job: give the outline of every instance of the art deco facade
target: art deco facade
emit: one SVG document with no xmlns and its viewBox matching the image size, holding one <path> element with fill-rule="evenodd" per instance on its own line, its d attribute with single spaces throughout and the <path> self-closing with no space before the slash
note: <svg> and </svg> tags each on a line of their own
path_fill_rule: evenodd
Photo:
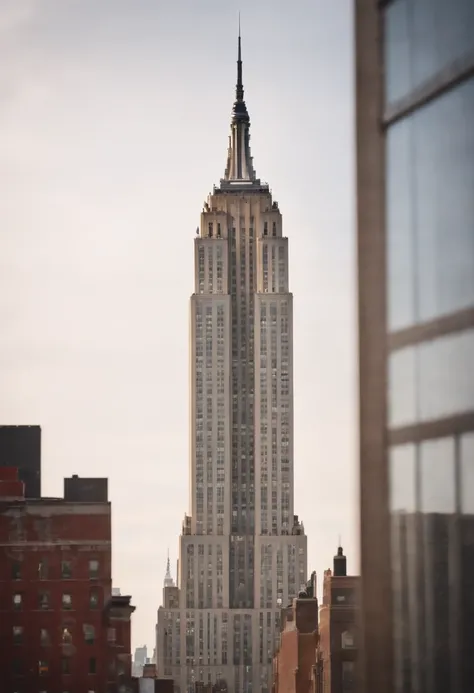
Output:
<svg viewBox="0 0 474 693">
<path fill-rule="evenodd" d="M 448 691 L 463 693 L 474 690 L 474 608 L 472 596 L 474 581 L 474 65 L 474 3 L 470 0 L 355 0 L 356 72 L 359 317 L 360 365 L 361 562 L 364 623 L 364 692 L 433 693 Z"/>
<path fill-rule="evenodd" d="M 176 690 L 184 693 L 196 682 L 225 682 L 229 691 L 266 691 L 271 683 L 271 664 L 278 632 L 280 605 L 295 596 L 306 580 L 306 537 L 293 508 L 293 302 L 289 287 L 287 238 L 283 236 L 281 212 L 267 185 L 257 178 L 250 152 L 249 117 L 243 96 L 241 55 L 239 38 L 238 76 L 225 175 L 205 203 L 195 243 L 195 286 L 191 301 L 190 341 L 191 413 L 190 515 L 185 517 L 180 544 L 178 587 L 164 585 L 164 604 L 158 612 L 157 641 L 158 673 L 174 677 Z"/>
</svg>

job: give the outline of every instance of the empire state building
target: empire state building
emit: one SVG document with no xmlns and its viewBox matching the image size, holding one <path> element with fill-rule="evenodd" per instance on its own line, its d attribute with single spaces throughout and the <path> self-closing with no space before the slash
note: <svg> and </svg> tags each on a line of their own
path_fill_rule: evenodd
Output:
<svg viewBox="0 0 474 693">
<path fill-rule="evenodd" d="M 241 40 L 239 35 L 236 90 L 224 177 L 205 201 L 195 241 L 194 290 L 190 303 L 190 457 L 190 512 L 184 519 L 180 541 L 177 587 L 168 568 L 157 625 L 157 661 L 159 676 L 173 677 L 177 693 L 192 691 L 198 682 L 215 684 L 233 693 L 271 690 L 272 660 L 278 641 L 280 609 L 299 593 L 306 580 L 306 535 L 294 511 L 293 407 L 293 297 L 289 290 L 288 240 L 283 234 L 281 212 L 268 187 L 256 175 L 250 150 L 250 121 L 244 97 L 242 77 Z"/>
</svg>

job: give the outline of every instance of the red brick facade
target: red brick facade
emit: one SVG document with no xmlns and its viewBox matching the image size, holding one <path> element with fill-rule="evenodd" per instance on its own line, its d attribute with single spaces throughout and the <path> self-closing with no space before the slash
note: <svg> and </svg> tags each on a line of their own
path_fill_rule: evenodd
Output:
<svg viewBox="0 0 474 693">
<path fill-rule="evenodd" d="M 63 499 L 24 499 L 22 483 L 15 480 L 10 469 L 0 469 L 0 663 L 2 693 L 65 693 L 104 693 L 115 690 L 119 679 L 131 679 L 130 633 L 130 597 L 111 597 L 111 507 L 109 502 L 69 502 Z"/>
<path fill-rule="evenodd" d="M 326 570 L 324 574 L 323 593 L 323 602 L 320 609 L 318 663 L 316 668 L 317 678 L 316 693 L 354 693 L 356 686 L 357 649 L 359 640 L 358 627 L 359 589 L 360 576 L 347 576 L 345 559 L 340 548 L 334 562 L 334 571 Z"/>
<path fill-rule="evenodd" d="M 274 660 L 274 674 L 273 693 L 312 693 L 314 689 L 314 668 L 316 663 L 318 636 L 318 602 L 316 598 L 299 598 L 294 600 L 292 606 L 287 609 L 284 615 L 282 631 L 280 637 L 280 648 Z"/>
</svg>

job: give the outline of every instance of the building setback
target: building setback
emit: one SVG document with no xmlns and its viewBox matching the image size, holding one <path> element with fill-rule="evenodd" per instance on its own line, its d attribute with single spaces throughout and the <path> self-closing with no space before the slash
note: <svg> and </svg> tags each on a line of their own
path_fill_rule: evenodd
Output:
<svg viewBox="0 0 474 693">
<path fill-rule="evenodd" d="M 19 425 L 0 425 L 0 467 L 18 468 L 19 472 L 19 479 L 25 484 L 25 497 L 30 498 L 41 498 L 41 426 Z"/>
<path fill-rule="evenodd" d="M 474 6 L 473 0 L 385 0 L 355 0 L 357 191 L 359 310 L 361 562 L 363 626 L 362 669 L 364 693 L 440 693 L 446 691 L 469 693 L 474 690 L 474 607 L 471 590 L 474 583 L 474 351 Z"/>
<path fill-rule="evenodd" d="M 230 692 L 270 690 L 272 661 L 279 629 L 280 605 L 295 597 L 306 580 L 306 540 L 303 527 L 294 514 L 293 445 L 293 304 L 288 275 L 288 240 L 283 234 L 281 212 L 267 185 L 257 178 L 250 152 L 249 120 L 242 83 L 241 38 L 238 42 L 237 83 L 225 174 L 204 205 L 195 243 L 195 287 L 191 302 L 191 439 L 190 514 L 185 516 L 180 540 L 178 586 L 165 585 L 164 605 L 158 610 L 157 637 L 158 674 L 173 677 L 177 693 L 186 693 L 196 682 L 225 684 Z"/>
<path fill-rule="evenodd" d="M 63 499 L 24 499 L 24 483 L 19 481 L 17 469 L 0 468 L 0 642 L 0 667 L 3 693 L 28 693 L 32 691 L 47 691 L 51 693 L 116 692 L 118 683 L 131 681 L 130 616 L 134 609 L 130 604 L 130 597 L 119 597 L 111 595 L 111 506 L 106 497 L 101 501 L 88 501 L 79 477 L 66 480 L 66 490 L 82 496 L 81 502 L 69 500 L 68 491 Z M 104 480 L 97 480 L 98 487 L 104 489 Z"/>
</svg>

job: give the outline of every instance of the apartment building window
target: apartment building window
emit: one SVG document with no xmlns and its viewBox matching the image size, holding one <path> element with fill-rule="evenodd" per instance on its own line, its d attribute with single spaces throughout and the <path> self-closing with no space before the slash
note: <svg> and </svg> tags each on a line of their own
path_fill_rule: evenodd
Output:
<svg viewBox="0 0 474 693">
<path fill-rule="evenodd" d="M 48 675 L 49 671 L 49 662 L 44 659 L 40 659 L 38 663 L 38 672 L 40 676 Z"/>
<path fill-rule="evenodd" d="M 12 570 L 11 572 L 13 581 L 14 580 L 20 580 L 21 578 L 21 563 L 18 561 L 13 561 L 12 566 Z"/>
<path fill-rule="evenodd" d="M 22 594 L 20 593 L 15 593 L 12 598 L 13 609 L 16 610 L 21 610 L 22 608 Z"/>
<path fill-rule="evenodd" d="M 23 672 L 23 663 L 21 659 L 17 658 L 13 658 L 12 663 L 12 673 L 17 676 L 22 674 Z"/>
<path fill-rule="evenodd" d="M 99 577 L 99 561 L 96 559 L 93 559 L 89 560 L 89 578 L 91 579 L 95 579 Z"/>
<path fill-rule="evenodd" d="M 62 596 L 62 608 L 65 610 L 70 610 L 72 607 L 72 595 L 68 593 L 64 593 Z"/>
<path fill-rule="evenodd" d="M 355 663 L 352 661 L 347 661 L 342 663 L 342 684 L 344 690 L 352 690 L 355 683 Z"/>
<path fill-rule="evenodd" d="M 91 657 L 89 660 L 89 674 L 96 674 L 97 668 L 96 662 L 96 658 L 95 657 Z"/>
<path fill-rule="evenodd" d="M 48 578 L 48 562 L 46 558 L 41 559 L 41 560 L 38 565 L 38 577 L 40 580 L 44 580 Z"/>
<path fill-rule="evenodd" d="M 62 673 L 67 675 L 71 673 L 70 661 L 70 657 L 64 656 L 61 659 L 61 669 Z"/>
<path fill-rule="evenodd" d="M 71 561 L 62 561 L 61 566 L 61 577 L 64 579 L 70 579 L 72 576 L 72 565 Z"/>
<path fill-rule="evenodd" d="M 62 633 L 62 643 L 65 644 L 71 644 L 72 642 L 72 635 L 68 628 L 64 627 Z"/>
<path fill-rule="evenodd" d="M 13 626 L 13 642 L 15 645 L 19 645 L 23 644 L 23 627 L 21 626 Z"/>
<path fill-rule="evenodd" d="M 94 590 L 93 589 L 90 593 L 89 600 L 89 605 L 91 609 L 97 609 L 99 605 L 99 595 L 98 591 Z"/>
<path fill-rule="evenodd" d="M 43 646 L 49 646 L 50 644 L 50 638 L 49 633 L 47 629 L 42 628 L 40 631 L 40 645 Z"/>
<path fill-rule="evenodd" d="M 94 626 L 86 624 L 83 626 L 84 636 L 85 642 L 88 644 L 94 644 L 95 638 L 95 630 Z"/>
<path fill-rule="evenodd" d="M 344 631 L 341 636 L 341 645 L 343 649 L 349 649 L 354 648 L 354 637 L 352 633 L 348 631 Z"/>
<path fill-rule="evenodd" d="M 50 607 L 50 596 L 49 592 L 40 592 L 38 596 L 38 605 L 40 609 L 44 610 L 48 610 Z"/>
</svg>

